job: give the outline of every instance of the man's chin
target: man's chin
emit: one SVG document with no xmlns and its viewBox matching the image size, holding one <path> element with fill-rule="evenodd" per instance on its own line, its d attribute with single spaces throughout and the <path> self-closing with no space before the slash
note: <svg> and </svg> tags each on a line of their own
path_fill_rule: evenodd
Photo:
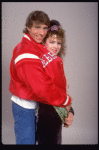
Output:
<svg viewBox="0 0 99 150">
<path fill-rule="evenodd" d="M 36 39 L 34 40 L 38 43 L 42 43 L 42 39 L 43 40 L 41 37 L 40 39 Z"/>
</svg>

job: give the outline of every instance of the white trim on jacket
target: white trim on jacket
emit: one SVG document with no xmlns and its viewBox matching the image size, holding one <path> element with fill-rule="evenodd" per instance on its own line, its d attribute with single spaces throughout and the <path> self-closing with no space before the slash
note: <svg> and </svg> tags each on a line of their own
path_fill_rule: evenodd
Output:
<svg viewBox="0 0 99 150">
<path fill-rule="evenodd" d="M 28 53 L 25 53 L 20 55 L 15 59 L 15 64 L 19 61 L 25 58 L 40 59 L 37 55 L 32 54 Z"/>
</svg>

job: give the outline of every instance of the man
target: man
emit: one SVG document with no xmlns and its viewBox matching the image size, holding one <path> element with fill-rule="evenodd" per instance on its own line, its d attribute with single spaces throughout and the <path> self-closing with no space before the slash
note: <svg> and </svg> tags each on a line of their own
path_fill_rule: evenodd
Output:
<svg viewBox="0 0 99 150">
<path fill-rule="evenodd" d="M 10 69 L 10 75 L 11 77 L 9 89 L 10 91 L 13 95 L 11 98 L 12 102 L 12 109 L 15 122 L 14 126 L 16 138 L 16 144 L 35 144 L 35 109 L 37 104 L 36 101 L 43 103 L 49 104 L 50 105 L 64 107 L 69 105 L 71 109 L 71 98 L 67 95 L 66 94 L 65 90 L 57 88 L 57 87 L 53 81 L 44 71 L 43 66 L 41 62 L 41 57 L 45 54 L 46 59 L 45 66 L 53 60 L 53 64 L 57 58 L 49 54 L 47 54 L 48 52 L 46 48 L 41 43 L 44 37 L 46 36 L 48 27 L 49 27 L 50 21 L 48 17 L 44 12 L 40 11 L 35 11 L 30 13 L 26 21 L 26 27 L 24 30 L 25 35 L 24 36 L 19 44 L 14 48 L 13 55 L 11 60 Z"/>
</svg>

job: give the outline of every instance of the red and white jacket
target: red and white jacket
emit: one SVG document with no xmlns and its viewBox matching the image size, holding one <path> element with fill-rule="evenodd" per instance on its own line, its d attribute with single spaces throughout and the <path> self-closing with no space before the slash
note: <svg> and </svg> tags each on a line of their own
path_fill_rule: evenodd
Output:
<svg viewBox="0 0 99 150">
<path fill-rule="evenodd" d="M 54 55 L 46 49 L 44 45 L 36 43 L 33 39 L 29 34 L 25 34 L 20 43 L 14 48 L 13 53 L 13 54 L 10 65 L 10 76 L 11 78 L 9 87 L 9 91 L 14 95 L 20 98 L 27 100 L 32 100 L 51 105 L 63 107 L 69 105 L 71 101 L 71 99 L 66 93 L 66 79 L 64 75 L 64 72 L 62 60 L 60 57 Z"/>
</svg>

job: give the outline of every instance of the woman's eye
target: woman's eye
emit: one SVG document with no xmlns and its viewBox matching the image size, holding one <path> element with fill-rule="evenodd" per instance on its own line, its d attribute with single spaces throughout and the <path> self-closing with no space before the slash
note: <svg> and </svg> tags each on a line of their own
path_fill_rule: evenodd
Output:
<svg viewBox="0 0 99 150">
<path fill-rule="evenodd" d="M 59 45 L 61 45 L 60 41 L 58 44 Z"/>
<path fill-rule="evenodd" d="M 54 43 L 54 41 L 50 41 L 50 43 Z"/>
</svg>

